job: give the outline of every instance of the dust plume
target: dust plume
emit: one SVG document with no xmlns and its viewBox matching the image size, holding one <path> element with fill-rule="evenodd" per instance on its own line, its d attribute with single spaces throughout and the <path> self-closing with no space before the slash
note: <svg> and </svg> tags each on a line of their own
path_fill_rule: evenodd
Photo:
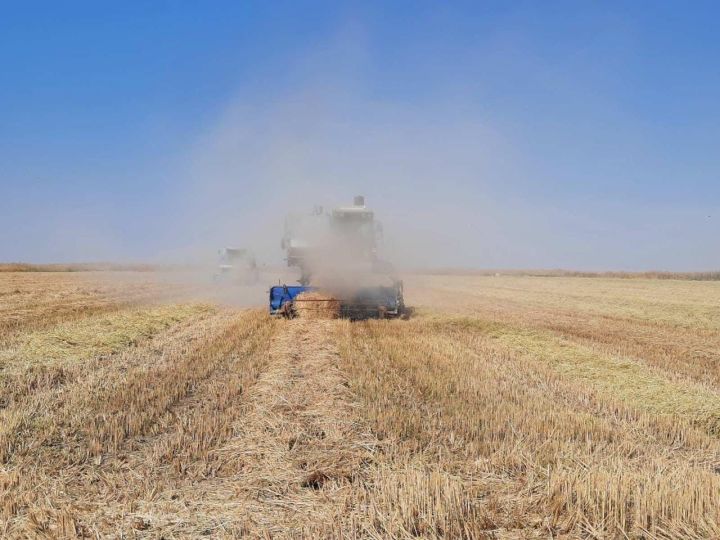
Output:
<svg viewBox="0 0 720 540">
<path fill-rule="evenodd" d="M 242 90 L 200 137 L 182 168 L 186 171 L 178 197 L 180 223 L 173 223 L 177 239 L 170 255 L 196 261 L 216 247 L 235 246 L 251 249 L 262 263 L 275 269 L 286 266 L 280 243 L 286 214 L 310 212 L 317 205 L 330 209 L 348 203 L 353 196 L 361 193 L 384 226 L 383 257 L 398 268 L 488 264 L 492 261 L 479 248 L 466 249 L 480 239 L 474 232 L 479 229 L 491 232 L 504 212 L 489 196 L 498 175 L 508 173 L 511 150 L 491 126 L 466 116 L 468 101 L 461 95 L 448 96 L 420 112 L 416 104 L 373 100 L 364 73 L 368 68 L 368 59 L 343 40 L 320 57 L 302 58 L 292 83 L 258 98 L 256 88 Z M 342 251 L 353 251 L 354 245 L 337 246 L 316 265 L 336 279 L 355 281 L 357 267 Z M 527 212 L 516 212 L 517 216 L 505 230 L 519 230 L 527 226 Z"/>
</svg>

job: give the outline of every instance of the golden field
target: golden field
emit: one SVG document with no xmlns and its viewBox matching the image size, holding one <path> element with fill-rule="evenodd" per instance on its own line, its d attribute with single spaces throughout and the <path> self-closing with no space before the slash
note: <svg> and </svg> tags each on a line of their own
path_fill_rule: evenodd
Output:
<svg viewBox="0 0 720 540">
<path fill-rule="evenodd" d="M 406 280 L 406 301 L 414 310 L 408 320 L 354 322 L 331 319 L 272 320 L 262 307 L 234 307 L 223 301 L 224 292 L 204 283 L 187 284 L 149 272 L 0 272 L 0 538 L 719 538 L 720 527 L 720 281 L 550 276 L 410 275 Z"/>
</svg>

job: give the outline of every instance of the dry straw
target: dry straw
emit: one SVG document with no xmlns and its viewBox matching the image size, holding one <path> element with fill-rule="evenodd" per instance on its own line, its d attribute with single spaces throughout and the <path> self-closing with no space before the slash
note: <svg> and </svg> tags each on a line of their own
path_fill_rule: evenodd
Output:
<svg viewBox="0 0 720 540">
<path fill-rule="evenodd" d="M 319 291 L 310 291 L 301 293 L 297 296 L 294 303 L 296 312 L 299 317 L 310 319 L 335 319 L 340 316 L 341 302 L 333 296 L 327 293 Z"/>
<path fill-rule="evenodd" d="M 409 321 L 311 320 L 338 316 L 338 299 L 318 292 L 302 295 L 298 320 L 271 319 L 264 310 L 186 312 L 184 306 L 122 308 L 129 296 L 149 294 L 135 282 L 110 287 L 78 283 L 61 274 L 33 273 L 33 280 L 0 279 L 0 537 L 6 538 L 429 538 L 720 538 L 720 444 L 714 422 L 719 416 L 720 289 L 713 283 L 594 279 L 436 276 L 412 278 L 407 289 L 419 309 Z"/>
<path fill-rule="evenodd" d="M 205 305 L 176 305 L 123 311 L 61 325 L 31 333 L 20 340 L 15 355 L 25 360 L 39 362 L 51 360 L 81 359 L 110 354 L 148 338 L 167 328 L 192 316 L 213 309 Z"/>
</svg>

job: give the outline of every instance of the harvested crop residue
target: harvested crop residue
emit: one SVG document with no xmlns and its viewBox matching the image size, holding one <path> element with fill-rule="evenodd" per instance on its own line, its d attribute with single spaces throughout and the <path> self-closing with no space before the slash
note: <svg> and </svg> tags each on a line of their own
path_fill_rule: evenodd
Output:
<svg viewBox="0 0 720 540">
<path fill-rule="evenodd" d="M 270 364 L 251 391 L 246 415 L 238 425 L 238 435 L 231 444 L 220 451 L 222 459 L 236 467 L 241 475 L 235 489 L 241 499 L 234 502 L 252 530 L 262 530 L 270 537 L 321 537 L 337 530 L 353 495 L 352 482 L 363 474 L 362 464 L 371 458 L 377 444 L 375 438 L 363 429 L 354 414 L 352 398 L 338 365 L 338 352 L 331 334 L 335 322 L 294 320 L 284 322 L 284 328 L 270 349 Z"/>
<path fill-rule="evenodd" d="M 298 316 L 307 319 L 335 319 L 340 316 L 341 302 L 331 294 L 319 291 L 309 291 L 301 293 L 297 296 L 294 302 L 295 309 Z"/>
<path fill-rule="evenodd" d="M 567 278 L 409 276 L 405 291 L 417 309 L 411 319 L 354 321 L 317 317 L 271 318 L 264 309 L 125 303 L 118 300 L 146 292 L 143 280 L 114 281 L 110 290 L 91 281 L 37 273 L 32 280 L 0 276 L 0 457 L 0 538 L 468 538 L 720 538 L 720 440 L 716 429 L 720 411 L 720 287 L 715 283 Z M 310 302 L 328 299 L 310 294 Z"/>
<path fill-rule="evenodd" d="M 59 325 L 51 328 L 34 332 L 24 336 L 8 352 L 13 356 L 29 362 L 45 362 L 72 359 L 80 360 L 99 355 L 108 355 L 146 339 L 171 326 L 198 314 L 214 310 L 210 305 L 172 305 L 146 309 L 132 309 Z"/>
</svg>

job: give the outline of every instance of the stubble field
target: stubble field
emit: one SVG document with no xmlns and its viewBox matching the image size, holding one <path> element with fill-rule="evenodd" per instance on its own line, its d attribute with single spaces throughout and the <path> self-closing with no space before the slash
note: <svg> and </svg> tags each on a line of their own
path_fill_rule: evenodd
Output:
<svg viewBox="0 0 720 540">
<path fill-rule="evenodd" d="M 0 537 L 22 538 L 718 538 L 720 530 L 720 283 L 674 280 L 506 276 L 418 275 L 406 277 L 406 302 L 415 309 L 408 320 L 351 322 L 343 320 L 272 320 L 263 307 L 237 307 L 222 301 L 226 290 L 160 278 L 150 272 L 0 272 Z"/>
</svg>

